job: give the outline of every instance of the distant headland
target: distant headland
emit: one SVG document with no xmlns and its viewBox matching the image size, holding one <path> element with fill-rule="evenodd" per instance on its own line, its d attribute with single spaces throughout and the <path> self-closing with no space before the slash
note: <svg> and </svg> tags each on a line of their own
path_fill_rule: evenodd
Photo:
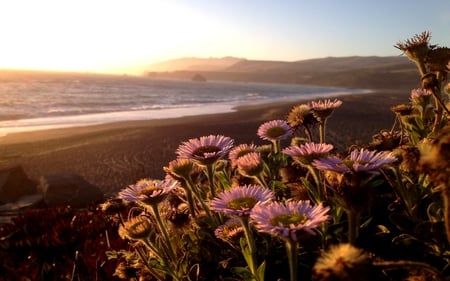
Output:
<svg viewBox="0 0 450 281">
<path fill-rule="evenodd" d="M 358 88 L 368 88 L 372 89 L 389 88 L 415 83 L 419 77 L 413 63 L 403 56 L 390 56 L 386 57 L 370 56 L 352 56 L 350 57 L 330 57 L 289 62 L 277 61 L 251 60 L 233 57 L 215 58 L 183 58 L 166 61 L 150 65 L 144 75 L 152 78 L 197 80 L 218 80 L 244 82 L 283 83 Z"/>
</svg>

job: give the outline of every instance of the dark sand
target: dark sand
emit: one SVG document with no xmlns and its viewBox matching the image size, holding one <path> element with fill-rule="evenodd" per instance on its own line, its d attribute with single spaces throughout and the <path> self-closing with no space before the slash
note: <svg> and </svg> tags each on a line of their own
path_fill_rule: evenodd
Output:
<svg viewBox="0 0 450 281">
<path fill-rule="evenodd" d="M 265 144 L 256 134 L 258 128 L 262 123 L 275 119 L 284 119 L 291 106 L 309 101 L 267 104 L 239 107 L 236 112 L 169 119 L 114 123 L 92 126 L 13 134 L 0 138 L 0 168 L 21 164 L 30 178 L 38 179 L 43 175 L 59 173 L 76 173 L 98 186 L 108 195 L 113 195 L 119 190 L 141 178 L 148 177 L 161 180 L 164 176 L 162 167 L 176 158 L 175 152 L 180 143 L 189 139 L 211 134 L 220 134 L 233 138 L 236 144 L 247 143 Z M 382 129 L 390 129 L 394 121 L 394 115 L 390 110 L 390 106 L 408 102 L 409 90 L 378 90 L 370 94 L 342 96 L 343 105 L 335 111 L 327 126 L 327 142 L 333 144 L 338 150 L 345 150 L 347 146 L 354 143 L 365 144 L 371 141 L 373 135 Z"/>
</svg>

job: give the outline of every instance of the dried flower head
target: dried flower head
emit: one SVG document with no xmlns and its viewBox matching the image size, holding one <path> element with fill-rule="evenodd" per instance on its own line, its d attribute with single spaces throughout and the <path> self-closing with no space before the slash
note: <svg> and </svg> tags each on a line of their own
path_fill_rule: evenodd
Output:
<svg viewBox="0 0 450 281">
<path fill-rule="evenodd" d="M 236 167 L 237 165 L 237 161 L 238 159 L 246 154 L 257 151 L 257 147 L 253 144 L 241 144 L 231 149 L 229 153 L 229 158 L 231 162 L 232 167 Z"/>
<path fill-rule="evenodd" d="M 392 150 L 397 147 L 404 144 L 408 141 L 409 137 L 407 134 L 400 131 L 393 131 L 381 130 L 380 132 L 372 136 L 372 142 L 368 144 L 370 149 L 381 151 Z"/>
<path fill-rule="evenodd" d="M 101 205 L 101 210 L 107 214 L 110 215 L 120 214 L 125 211 L 127 210 L 127 206 L 123 200 L 119 198 L 114 198 L 106 201 L 102 204 Z"/>
<path fill-rule="evenodd" d="M 286 121 L 282 120 L 273 120 L 263 123 L 258 129 L 257 134 L 261 139 L 271 141 L 285 140 L 291 137 L 293 133 L 291 128 Z"/>
<path fill-rule="evenodd" d="M 143 215 L 139 215 L 131 218 L 122 225 L 119 228 L 118 232 L 122 239 L 128 238 L 134 240 L 146 239 L 150 234 L 153 231 L 154 227 L 150 219 Z"/>
<path fill-rule="evenodd" d="M 431 37 L 431 34 L 428 30 L 419 34 L 414 35 L 411 39 L 408 39 L 404 42 L 399 42 L 394 46 L 404 52 L 406 56 L 410 59 L 414 61 L 418 61 L 423 62 L 430 48 L 429 41 Z"/>
<path fill-rule="evenodd" d="M 260 203 L 264 203 L 273 199 L 274 195 L 271 191 L 265 188 L 258 185 L 245 185 L 243 186 L 237 186 L 223 192 L 217 195 L 210 203 L 210 209 L 216 212 L 221 212 L 227 215 L 238 216 L 248 216 L 253 208 Z"/>
<path fill-rule="evenodd" d="M 287 115 L 286 119 L 288 124 L 294 129 L 303 126 L 305 127 L 313 125 L 316 123 L 316 119 L 314 118 L 313 113 L 310 106 L 307 104 L 301 104 L 295 106 L 290 109 Z"/>
<path fill-rule="evenodd" d="M 179 158 L 170 162 L 169 163 L 168 167 L 163 167 L 163 170 L 174 179 L 180 181 L 184 181 L 184 180 L 189 178 L 192 174 L 201 172 L 199 168 L 192 160 L 183 158 Z"/>
<path fill-rule="evenodd" d="M 393 106 L 390 108 L 392 112 L 401 116 L 405 116 L 410 115 L 414 113 L 414 108 L 412 105 L 408 104 L 401 104 Z"/>
<path fill-rule="evenodd" d="M 241 220 L 237 218 L 231 218 L 226 221 L 225 224 L 219 226 L 215 231 L 215 236 L 220 239 L 225 241 L 229 241 L 243 235 L 244 231 Z"/>
<path fill-rule="evenodd" d="M 254 207 L 250 215 L 251 220 L 254 222 L 256 229 L 260 232 L 266 233 L 285 239 L 290 239 L 297 242 L 299 235 L 305 232 L 315 235 L 315 229 L 330 218 L 327 214 L 329 211 L 329 207 L 325 207 L 321 204 L 312 206 L 309 201 L 287 201 L 285 202 L 271 202 L 267 204 L 261 204 Z"/>
<path fill-rule="evenodd" d="M 450 83 L 449 83 L 444 87 L 444 91 L 449 95 L 450 95 Z M 448 65 L 448 68 L 450 68 L 450 62 Z"/>
<path fill-rule="evenodd" d="M 216 161 L 225 157 L 233 146 L 234 142 L 231 138 L 220 135 L 211 135 L 207 136 L 203 136 L 199 138 L 191 139 L 187 141 L 182 143 L 178 148 L 176 152 L 179 158 L 183 158 L 190 159 L 201 165 L 210 165 L 216 162 Z"/>
<path fill-rule="evenodd" d="M 338 281 L 336 280 L 349 281 L 373 280 L 371 275 L 373 267 L 372 266 L 372 258 L 364 251 L 355 247 L 350 244 L 339 244 L 334 246 L 333 246 L 319 258 L 313 268 L 313 280 L 320 281 Z"/>
<path fill-rule="evenodd" d="M 425 62 L 429 70 L 430 71 L 435 72 L 440 71 L 446 73 L 450 71 L 448 64 L 449 64 L 450 60 L 450 48 L 443 47 L 439 47 L 437 48 L 431 49 L 427 54 L 426 59 L 425 57 Z"/>
<path fill-rule="evenodd" d="M 418 163 L 420 159 L 420 150 L 416 147 L 418 146 L 408 145 L 403 145 L 395 150 L 394 153 L 400 154 L 399 155 L 399 160 L 401 160 L 400 166 L 399 166 L 401 170 L 407 173 L 412 173 L 416 171 Z"/>
<path fill-rule="evenodd" d="M 331 115 L 334 111 L 334 110 L 342 105 L 342 101 L 341 101 L 337 99 L 332 100 L 330 99 L 326 99 L 324 100 L 314 101 L 310 102 L 310 106 L 313 112 L 314 117 L 320 122 L 322 122 L 331 116 Z"/>
<path fill-rule="evenodd" d="M 142 203 L 148 205 L 158 204 L 159 202 L 163 201 L 174 188 L 178 186 L 179 182 L 172 180 L 161 180 L 141 179 L 135 185 L 131 185 L 124 189 L 119 192 L 118 197 L 127 201 L 132 202 Z"/>
<path fill-rule="evenodd" d="M 334 148 L 331 144 L 318 143 L 314 143 L 306 143 L 299 146 L 292 146 L 285 148 L 282 152 L 290 156 L 297 162 L 303 165 L 309 165 L 316 159 L 327 157 L 329 152 Z"/>
<path fill-rule="evenodd" d="M 450 182 L 450 125 L 443 128 L 432 143 L 428 144 L 424 144 L 420 147 L 421 153 L 421 157 L 419 162 L 419 166 L 420 170 L 428 173 L 431 181 L 438 185 L 442 184 L 446 187 Z"/>
</svg>

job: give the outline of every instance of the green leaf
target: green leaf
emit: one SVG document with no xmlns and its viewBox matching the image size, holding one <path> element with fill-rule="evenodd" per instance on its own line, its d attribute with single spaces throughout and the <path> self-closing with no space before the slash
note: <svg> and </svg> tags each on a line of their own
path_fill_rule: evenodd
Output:
<svg viewBox="0 0 450 281">
<path fill-rule="evenodd" d="M 250 268 L 254 268 L 252 254 L 250 249 L 245 238 L 241 238 L 240 241 L 240 245 L 243 256 L 247 264 Z"/>
<path fill-rule="evenodd" d="M 266 265 L 265 260 L 257 269 L 256 273 L 257 275 L 257 279 L 260 281 L 264 281 L 264 278 Z"/>
<path fill-rule="evenodd" d="M 243 267 L 234 267 L 230 270 L 234 273 L 237 274 L 243 278 L 243 280 L 254 280 L 254 276 L 253 275 L 247 268 Z"/>
</svg>

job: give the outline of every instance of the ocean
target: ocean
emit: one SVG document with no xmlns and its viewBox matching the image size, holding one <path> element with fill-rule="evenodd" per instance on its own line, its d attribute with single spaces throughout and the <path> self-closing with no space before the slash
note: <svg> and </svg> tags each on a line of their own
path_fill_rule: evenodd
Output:
<svg viewBox="0 0 450 281">
<path fill-rule="evenodd" d="M 311 100 L 349 94 L 370 92 L 369 90 L 278 84 L 213 81 L 199 82 L 184 80 L 154 79 L 146 77 L 105 75 L 81 73 L 22 72 L 18 71 L 8 72 L 0 71 L 0 136 L 16 132 L 22 132 L 54 128 L 91 125 L 121 121 L 156 119 L 229 112 L 239 105 L 259 103 L 269 103 L 273 101 Z"/>
</svg>

